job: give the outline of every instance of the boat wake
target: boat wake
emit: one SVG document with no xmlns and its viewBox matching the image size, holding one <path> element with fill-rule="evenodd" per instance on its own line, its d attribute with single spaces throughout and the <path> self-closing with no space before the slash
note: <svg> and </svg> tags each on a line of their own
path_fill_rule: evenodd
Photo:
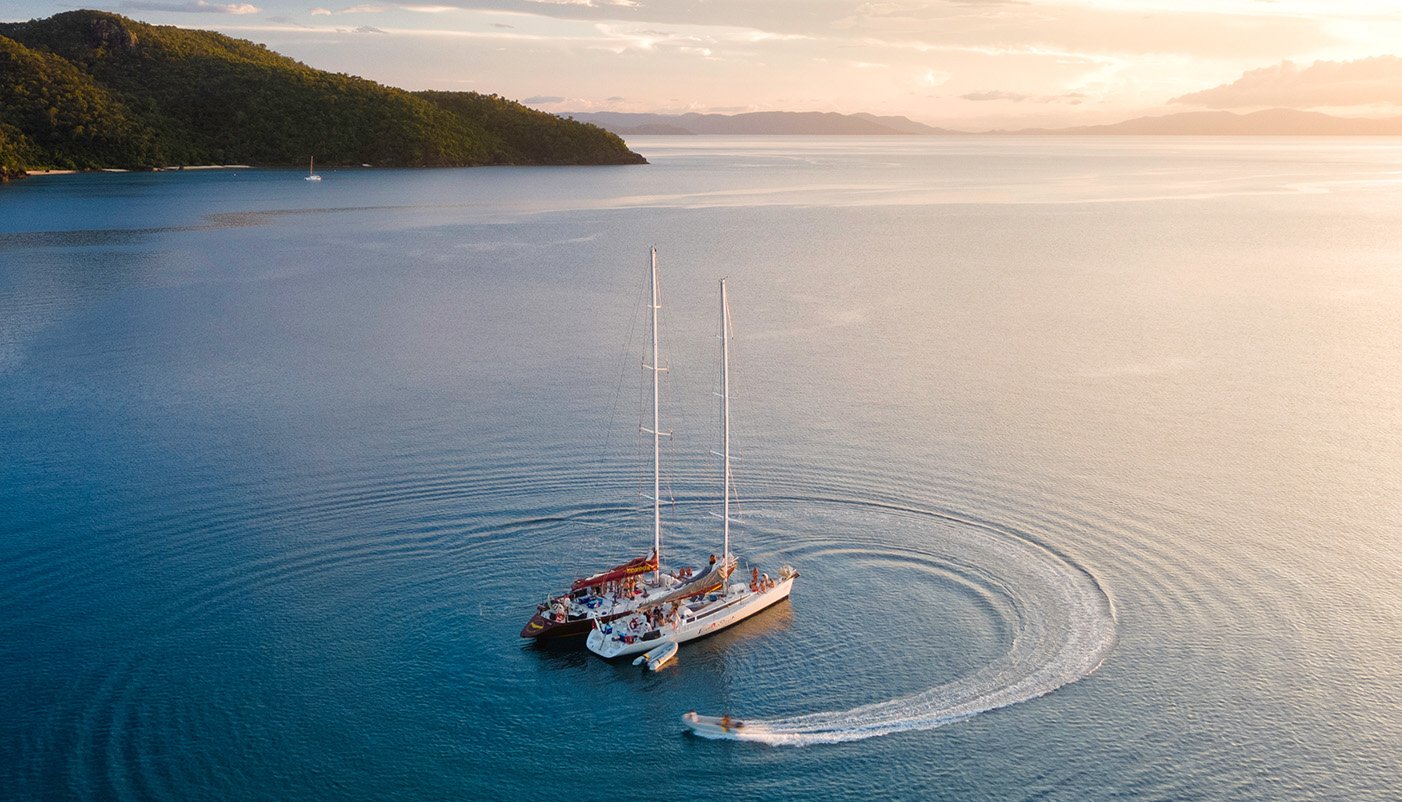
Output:
<svg viewBox="0 0 1402 802">
<path fill-rule="evenodd" d="M 795 746 L 844 742 L 907 731 L 933 729 L 997 709 L 1035 699 L 1094 673 L 1110 654 L 1117 636 L 1112 601 L 1089 571 L 1029 537 L 997 525 L 939 513 L 905 509 L 899 512 L 957 525 L 939 528 L 940 549 L 966 563 L 960 569 L 978 577 L 979 585 L 1000 596 L 1012 632 L 1006 649 L 997 657 L 965 676 L 917 693 L 847 709 L 776 718 L 735 716 L 742 726 L 696 731 L 697 736 Z M 909 556 L 927 561 L 924 554 Z"/>
</svg>

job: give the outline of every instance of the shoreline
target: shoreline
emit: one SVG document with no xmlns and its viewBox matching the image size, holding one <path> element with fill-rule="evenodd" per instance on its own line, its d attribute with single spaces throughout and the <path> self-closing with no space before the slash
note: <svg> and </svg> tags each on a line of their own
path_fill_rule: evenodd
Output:
<svg viewBox="0 0 1402 802">
<path fill-rule="evenodd" d="M 64 169 L 28 169 L 23 172 L 25 176 L 32 177 L 50 175 L 66 175 L 86 173 L 115 173 L 138 172 L 158 172 L 204 170 L 246 169 L 256 169 L 250 165 L 242 164 L 227 164 L 225 165 L 176 165 L 146 170 L 137 170 L 122 168 L 99 168 L 88 170 Z"/>
</svg>

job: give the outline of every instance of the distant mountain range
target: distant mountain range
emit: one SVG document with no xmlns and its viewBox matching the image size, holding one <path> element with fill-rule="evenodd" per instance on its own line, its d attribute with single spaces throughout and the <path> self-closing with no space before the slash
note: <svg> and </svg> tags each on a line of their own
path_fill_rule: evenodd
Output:
<svg viewBox="0 0 1402 802">
<path fill-rule="evenodd" d="M 607 112 L 589 112 L 565 113 L 560 116 L 593 124 L 620 135 L 856 135 L 954 134 L 959 132 L 925 125 L 900 116 L 879 116 L 868 114 L 846 114 L 815 112 L 779 112 L 744 113 L 732 115 L 691 113 L 679 115 Z"/>
<path fill-rule="evenodd" d="M 1338 117 L 1316 112 L 1287 109 L 1272 109 L 1245 114 L 1222 111 L 1189 112 L 1138 118 L 1114 124 L 1057 128 L 981 131 L 961 131 L 925 125 L 905 117 L 808 112 L 762 112 L 731 115 L 693 113 L 678 115 L 603 112 L 567 113 L 563 116 L 590 123 L 621 135 L 949 135 L 966 134 L 1029 135 L 1114 135 L 1385 136 L 1402 135 L 1402 117 L 1374 119 Z"/>
</svg>

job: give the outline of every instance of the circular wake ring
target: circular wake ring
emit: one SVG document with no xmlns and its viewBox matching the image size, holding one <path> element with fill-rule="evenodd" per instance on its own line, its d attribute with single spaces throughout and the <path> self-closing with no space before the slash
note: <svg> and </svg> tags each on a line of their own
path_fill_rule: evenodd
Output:
<svg viewBox="0 0 1402 802">
<path fill-rule="evenodd" d="M 939 533 L 940 550 L 950 555 L 968 555 L 968 563 L 959 569 L 984 574 L 983 586 L 1007 594 L 1007 608 L 1014 610 L 1013 634 L 1004 653 L 969 674 L 922 691 L 846 709 L 770 718 L 734 716 L 743 726 L 695 730 L 702 737 L 757 741 L 773 745 L 803 745 L 844 742 L 906 731 L 932 729 L 999 708 L 1034 699 L 1090 675 L 1100 667 L 1113 649 L 1117 635 L 1113 602 L 1092 573 L 1068 557 L 1027 534 L 993 522 L 978 520 L 950 512 L 922 509 L 891 502 L 792 496 L 750 500 L 752 504 L 793 502 L 880 510 L 901 516 L 931 518 L 954 525 Z M 893 555 L 891 542 L 858 535 L 858 540 L 886 558 Z M 912 558 L 922 562 L 936 559 L 912 550 Z"/>
</svg>

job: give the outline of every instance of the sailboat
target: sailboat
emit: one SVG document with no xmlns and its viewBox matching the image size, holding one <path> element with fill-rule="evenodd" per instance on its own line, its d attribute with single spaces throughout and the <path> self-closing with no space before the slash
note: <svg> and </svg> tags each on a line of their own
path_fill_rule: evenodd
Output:
<svg viewBox="0 0 1402 802">
<path fill-rule="evenodd" d="M 650 251 L 650 359 L 642 366 L 651 373 L 652 406 L 651 427 L 644 425 L 639 429 L 652 440 L 652 494 L 653 544 L 651 553 L 574 581 L 568 591 L 550 595 L 519 633 L 524 638 L 548 638 L 587 634 L 599 622 L 606 622 L 667 601 L 686 598 L 718 589 L 735 566 L 733 561 L 714 562 L 697 572 L 690 568 L 680 568 L 673 572 L 662 571 L 661 462 L 661 439 L 671 434 L 661 430 L 660 378 L 669 369 L 661 365 L 658 317 L 661 308 L 656 249 Z"/>
<path fill-rule="evenodd" d="M 314 156 L 311 156 L 309 164 L 309 174 L 305 178 L 306 181 L 318 182 L 322 180 L 321 176 L 314 173 Z"/>
<path fill-rule="evenodd" d="M 698 597 L 679 597 L 675 594 L 640 606 L 638 611 L 609 623 L 597 622 L 585 642 L 589 650 L 607 659 L 651 650 L 661 642 L 682 643 L 712 634 L 753 616 L 789 597 L 798 571 L 785 564 L 774 579 L 753 568 L 749 584 L 731 581 L 728 574 L 722 586 Z M 721 314 L 721 363 L 723 493 L 722 519 L 723 565 L 729 565 L 738 559 L 730 553 L 731 500 L 733 484 L 730 441 L 729 349 L 731 325 L 726 280 L 720 282 Z"/>
</svg>

